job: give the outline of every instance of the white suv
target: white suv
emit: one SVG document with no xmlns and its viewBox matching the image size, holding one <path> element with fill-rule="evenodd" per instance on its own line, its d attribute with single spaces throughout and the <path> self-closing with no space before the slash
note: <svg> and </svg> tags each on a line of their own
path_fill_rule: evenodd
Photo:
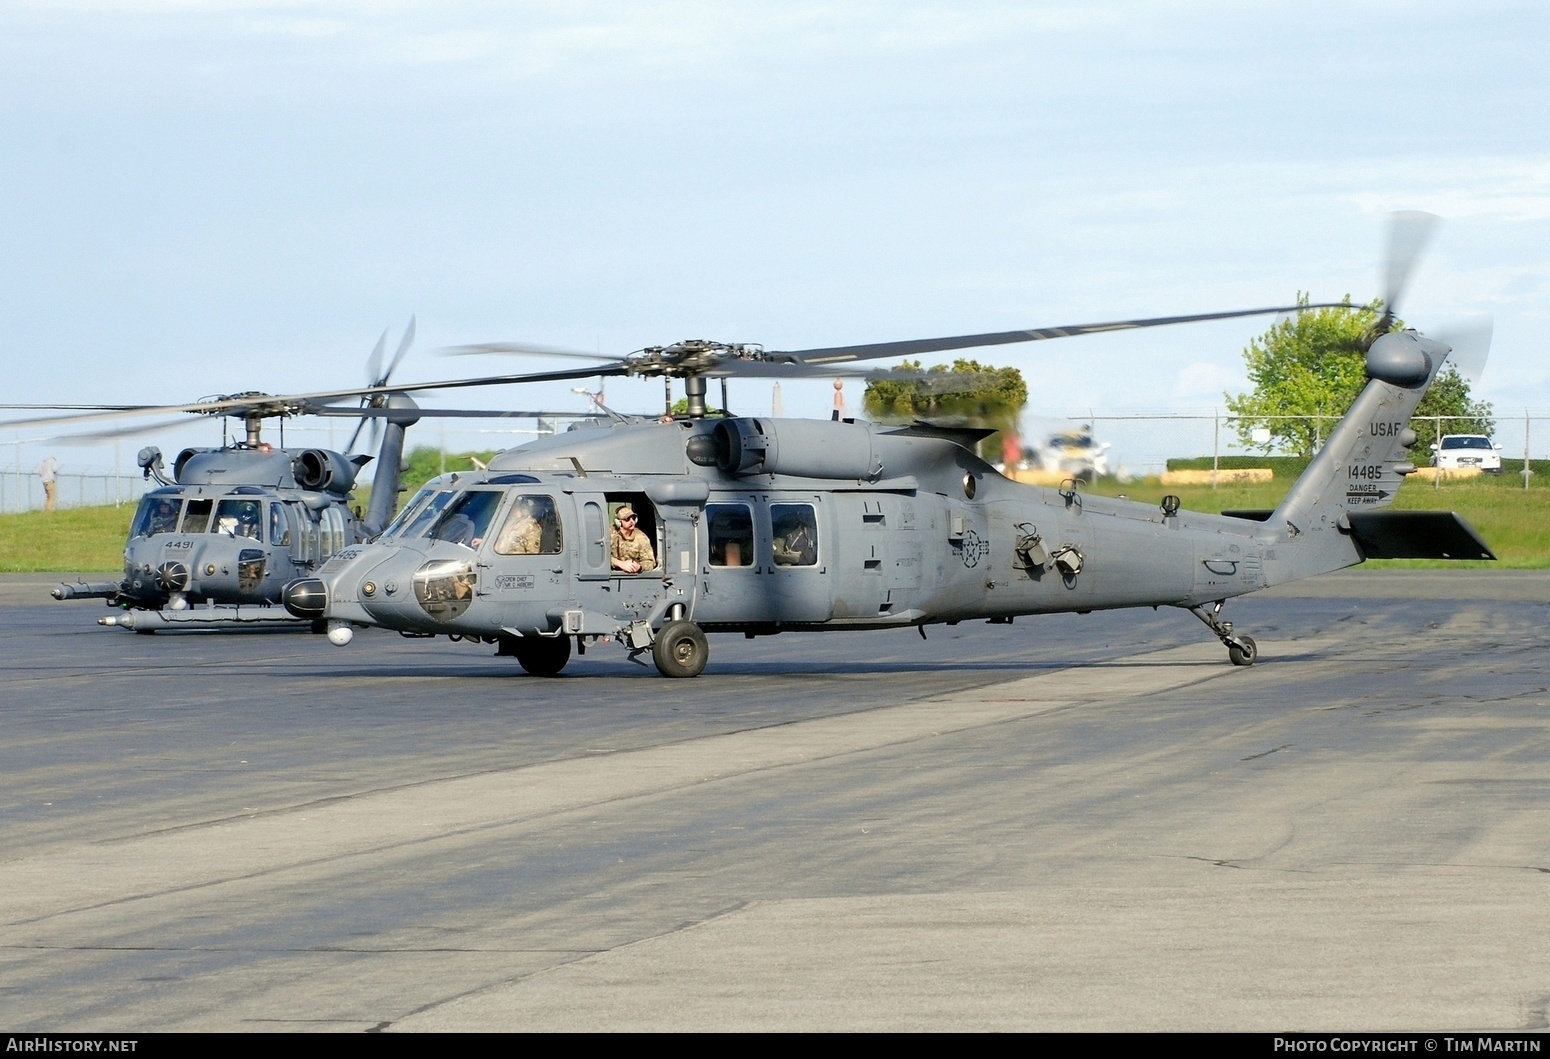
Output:
<svg viewBox="0 0 1550 1059">
<path fill-rule="evenodd" d="M 1500 453 L 1502 446 L 1494 444 L 1490 436 L 1482 435 L 1459 434 L 1442 436 L 1440 443 L 1431 446 L 1435 454 L 1434 465 L 1442 469 L 1468 469 L 1477 468 L 1489 474 L 1500 474 L 1502 469 Z"/>
</svg>

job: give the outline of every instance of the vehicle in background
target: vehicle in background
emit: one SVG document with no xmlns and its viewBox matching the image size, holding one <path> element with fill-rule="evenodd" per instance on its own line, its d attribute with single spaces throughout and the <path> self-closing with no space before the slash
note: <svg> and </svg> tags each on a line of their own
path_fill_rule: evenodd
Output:
<svg viewBox="0 0 1550 1059">
<path fill-rule="evenodd" d="M 1108 455 L 1110 443 L 1096 443 L 1089 426 L 1053 433 L 1043 446 L 1023 450 L 1022 469 L 1036 470 L 1089 482 L 1111 474 Z"/>
<path fill-rule="evenodd" d="M 1440 469 L 1477 469 L 1490 474 L 1500 474 L 1502 469 L 1500 452 L 1502 446 L 1495 444 L 1489 436 L 1478 434 L 1443 435 L 1439 443 L 1434 443 L 1431 447 L 1434 452 L 1434 466 Z"/>
</svg>

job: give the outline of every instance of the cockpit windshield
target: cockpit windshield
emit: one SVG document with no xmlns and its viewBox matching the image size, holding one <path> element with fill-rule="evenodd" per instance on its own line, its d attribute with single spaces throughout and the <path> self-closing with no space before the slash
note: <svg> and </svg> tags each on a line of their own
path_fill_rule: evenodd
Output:
<svg viewBox="0 0 1550 1059">
<path fill-rule="evenodd" d="M 433 539 L 446 541 L 477 549 L 487 534 L 490 524 L 503 496 L 503 491 L 485 490 L 471 490 L 458 495 L 456 500 L 446 506 L 430 531 L 429 536 Z"/>
<path fill-rule="evenodd" d="M 255 500 L 247 499 L 227 498 L 220 501 L 216 509 L 212 527 L 213 532 L 224 533 L 230 536 L 238 536 L 257 541 L 262 539 L 261 521 L 262 511 L 260 503 Z"/>
<path fill-rule="evenodd" d="M 408 538 L 419 536 L 432 523 L 455 494 L 450 491 L 425 490 L 418 494 L 383 534 L 383 538 L 398 537 Z"/>
</svg>

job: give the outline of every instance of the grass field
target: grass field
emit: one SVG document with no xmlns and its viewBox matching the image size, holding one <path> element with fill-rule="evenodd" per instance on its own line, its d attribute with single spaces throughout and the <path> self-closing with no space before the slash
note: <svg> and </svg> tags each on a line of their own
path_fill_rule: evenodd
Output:
<svg viewBox="0 0 1550 1059">
<path fill-rule="evenodd" d="M 0 572 L 30 572 L 121 571 L 130 522 L 136 509 L 134 504 L 114 506 L 62 509 L 51 513 L 33 512 L 0 516 Z"/>
<path fill-rule="evenodd" d="M 1505 474 L 1444 483 L 1440 488 L 1429 482 L 1411 480 L 1402 487 L 1394 503 L 1395 509 L 1456 511 L 1470 522 L 1499 558 L 1497 563 L 1436 560 L 1385 560 L 1366 563 L 1366 568 L 1389 567 L 1467 568 L 1471 567 L 1550 568 L 1550 488 L 1537 486 L 1524 491 L 1521 479 Z M 1107 479 L 1094 484 L 1091 491 L 1107 495 L 1124 495 L 1136 501 L 1157 502 L 1168 492 L 1179 496 L 1185 509 L 1215 513 L 1227 509 L 1263 509 L 1275 507 L 1291 485 L 1290 480 L 1277 479 L 1264 485 L 1228 486 L 1162 486 L 1155 477 L 1122 485 Z"/>
<path fill-rule="evenodd" d="M 1400 509 L 1457 511 L 1472 523 L 1500 558 L 1498 563 L 1399 560 L 1372 562 L 1368 567 L 1467 567 L 1550 568 L 1550 487 L 1522 488 L 1521 479 L 1506 475 L 1447 483 L 1436 489 L 1431 483 L 1412 481 L 1401 488 L 1395 506 Z M 123 550 L 134 506 L 83 508 L 0 516 L 0 572 L 121 571 Z M 1122 485 L 1108 478 L 1093 485 L 1089 491 L 1156 504 L 1166 492 L 1179 495 L 1186 509 L 1206 512 L 1275 507 L 1291 483 L 1281 478 L 1259 486 L 1182 486 L 1164 487 L 1153 477 Z M 1549 475 L 1535 481 L 1550 481 Z"/>
</svg>

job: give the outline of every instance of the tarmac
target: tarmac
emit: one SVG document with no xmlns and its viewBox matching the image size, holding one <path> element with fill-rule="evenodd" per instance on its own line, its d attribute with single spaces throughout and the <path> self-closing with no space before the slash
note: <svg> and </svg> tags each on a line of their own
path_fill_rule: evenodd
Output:
<svg viewBox="0 0 1550 1059">
<path fill-rule="evenodd" d="M 98 604 L 41 602 L 54 579 L 0 577 L 0 718 L 0 1024 L 13 1031 L 763 1029 L 1524 1031 L 1550 1028 L 1550 699 L 1550 572 L 1355 570 L 1229 603 L 1227 615 L 1260 641 L 1260 663 L 1237 669 L 1194 618 L 1169 608 L 912 631 L 713 639 L 711 665 L 700 679 L 671 682 L 596 648 L 553 681 L 527 677 L 483 648 L 364 632 L 346 649 L 309 634 L 138 635 L 95 627 Z"/>
</svg>

